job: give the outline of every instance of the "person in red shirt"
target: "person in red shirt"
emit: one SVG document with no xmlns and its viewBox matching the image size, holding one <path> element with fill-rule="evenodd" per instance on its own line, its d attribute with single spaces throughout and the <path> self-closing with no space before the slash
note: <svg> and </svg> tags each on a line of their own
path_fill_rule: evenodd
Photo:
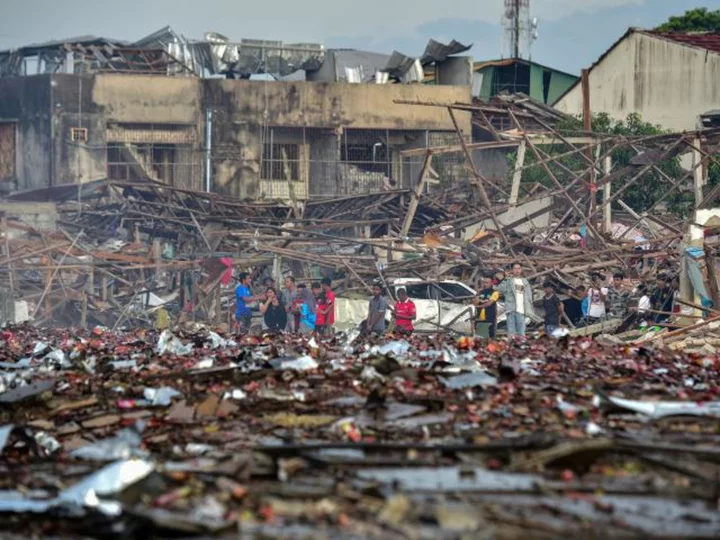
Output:
<svg viewBox="0 0 720 540">
<path fill-rule="evenodd" d="M 408 298 L 406 289 L 402 288 L 397 291 L 398 300 L 392 309 L 396 326 L 402 333 L 412 333 L 414 330 L 413 322 L 416 318 L 416 307 L 413 301 Z"/>
<path fill-rule="evenodd" d="M 318 325 L 317 330 L 320 335 L 332 335 L 335 321 L 335 295 L 332 289 L 332 282 L 330 278 L 325 278 L 321 280 L 322 294 L 322 301 L 318 306 Z"/>
</svg>

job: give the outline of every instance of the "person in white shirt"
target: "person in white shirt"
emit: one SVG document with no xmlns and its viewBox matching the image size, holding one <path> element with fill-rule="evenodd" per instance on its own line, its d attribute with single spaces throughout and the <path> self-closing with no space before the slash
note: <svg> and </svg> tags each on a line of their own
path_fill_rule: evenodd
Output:
<svg viewBox="0 0 720 540">
<path fill-rule="evenodd" d="M 603 276 L 597 273 L 593 273 L 591 278 L 592 282 L 587 292 L 587 296 L 589 300 L 589 305 L 588 318 L 591 325 L 600 321 L 606 317 L 606 305 L 605 303 L 608 292 L 608 288 L 603 286 L 602 283 Z"/>
<path fill-rule="evenodd" d="M 648 314 L 652 307 L 650 296 L 647 293 L 647 287 L 643 284 L 639 284 L 636 290 L 636 293 L 639 297 L 637 309 L 637 315 L 640 328 L 648 325 L 647 320 Z"/>
<path fill-rule="evenodd" d="M 518 262 L 512 265 L 512 275 L 505 278 L 498 287 L 498 291 L 504 296 L 505 303 L 508 337 L 524 338 L 526 329 L 525 326 L 525 319 L 532 314 L 533 308 L 532 304 L 533 300 L 533 294 L 528 280 L 522 276 L 522 267 Z"/>
</svg>

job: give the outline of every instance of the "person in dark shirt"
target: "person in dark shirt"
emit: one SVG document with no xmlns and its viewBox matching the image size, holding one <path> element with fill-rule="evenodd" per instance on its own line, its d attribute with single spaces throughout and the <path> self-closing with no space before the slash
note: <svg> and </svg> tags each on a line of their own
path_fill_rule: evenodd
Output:
<svg viewBox="0 0 720 540">
<path fill-rule="evenodd" d="M 260 310 L 264 317 L 265 324 L 269 330 L 278 331 L 284 331 L 287 325 L 287 313 L 275 289 L 271 287 L 268 287 L 266 293 L 266 300 L 260 306 Z"/>
<path fill-rule="evenodd" d="M 500 297 L 500 293 L 493 288 L 493 281 L 491 277 L 482 277 L 482 288 L 473 302 L 477 309 L 476 335 L 480 337 L 494 339 L 496 334 L 497 312 L 497 303 Z"/>
<path fill-rule="evenodd" d="M 545 312 L 544 322 L 545 326 L 545 334 L 549 336 L 553 334 L 553 332 L 559 328 L 560 324 L 560 317 L 562 316 L 564 308 L 563 304 L 555 292 L 553 284 L 548 281 L 543 284 L 545 295 L 542 300 L 543 308 Z"/>
<path fill-rule="evenodd" d="M 574 290 L 567 290 L 568 299 L 563 300 L 564 312 L 572 324 L 572 325 L 577 326 L 581 323 L 584 318 L 584 315 L 582 305 L 583 301 L 587 295 L 585 287 L 581 285 Z"/>
<path fill-rule="evenodd" d="M 673 305 L 674 293 L 671 284 L 671 279 L 664 275 L 659 275 L 657 281 L 657 285 L 653 293 L 650 298 L 651 302 L 652 310 L 656 312 L 663 312 L 653 314 L 651 318 L 655 323 L 665 323 L 669 318 L 669 314 L 672 310 Z"/>
</svg>

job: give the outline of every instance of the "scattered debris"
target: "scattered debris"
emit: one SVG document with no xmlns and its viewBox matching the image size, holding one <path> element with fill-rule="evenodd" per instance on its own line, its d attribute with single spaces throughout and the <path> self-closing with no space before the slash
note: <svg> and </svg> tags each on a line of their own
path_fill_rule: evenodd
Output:
<svg viewBox="0 0 720 540">
<path fill-rule="evenodd" d="M 720 520 L 713 481 L 717 474 L 717 400 L 720 363 L 716 357 L 605 345 L 587 338 L 531 339 L 521 343 L 459 339 L 444 336 L 395 338 L 357 337 L 350 346 L 344 338 L 284 336 L 250 342 L 217 332 L 228 343 L 210 370 L 190 370 L 208 351 L 195 346 L 188 354 L 156 353 L 163 332 L 140 330 L 128 333 L 104 331 L 95 370 L 90 373 L 78 363 L 48 373 L 43 400 L 5 405 L 6 424 L 0 430 L 6 491 L 0 494 L 0 527 L 9 532 L 42 530 L 56 535 L 69 535 L 94 513 L 104 516 L 89 535 L 135 531 L 149 537 L 170 531 L 188 536 L 220 534 L 240 522 L 268 535 L 280 518 L 288 529 L 320 523 L 339 528 L 346 537 L 362 536 L 373 526 L 418 533 L 431 525 L 440 534 L 527 526 L 516 518 L 532 507 L 538 520 L 556 534 L 577 530 L 576 516 L 583 515 L 584 531 L 619 530 L 617 522 L 608 525 L 608 516 L 642 505 L 658 511 L 658 521 L 629 517 L 623 521 L 625 535 L 714 537 Z M 4 355 L 10 365 L 20 360 L 40 337 L 53 348 L 68 353 L 74 347 L 61 332 L 9 327 L 22 340 Z M 118 371 L 111 368 L 122 356 L 135 358 L 138 369 Z M 184 343 L 202 343 L 206 330 L 199 328 L 182 336 Z M 669 529 L 660 509 L 678 517 Z M 670 496 L 682 499 L 686 512 L 681 514 Z M 76 340 L 91 338 L 79 330 Z M 338 358 L 348 362 L 338 370 Z"/>
</svg>

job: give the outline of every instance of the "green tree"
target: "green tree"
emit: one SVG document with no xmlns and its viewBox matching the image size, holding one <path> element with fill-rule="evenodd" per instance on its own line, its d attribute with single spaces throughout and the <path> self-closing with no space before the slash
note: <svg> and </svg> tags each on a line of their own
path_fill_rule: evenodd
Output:
<svg viewBox="0 0 720 540">
<path fill-rule="evenodd" d="M 670 17 L 667 22 L 657 27 L 655 30 L 669 32 L 720 32 L 720 10 L 710 11 L 706 8 L 697 8 L 686 11 L 683 15 Z"/>
<path fill-rule="evenodd" d="M 663 174 L 675 180 L 685 174 L 677 157 L 663 161 L 657 166 L 664 174 L 651 169 L 624 191 L 620 198 L 638 213 L 649 208 L 667 193 L 670 187 Z M 636 113 L 630 114 L 624 121 L 616 121 L 606 114 L 602 113 L 593 116 L 592 127 L 594 133 L 633 137 L 660 135 L 667 132 L 659 126 L 643 121 L 641 115 Z M 573 174 L 578 174 L 587 169 L 587 162 L 576 154 L 558 158 L 549 168 L 560 182 L 566 184 L 572 181 Z M 522 184 L 527 187 L 538 183 L 551 189 L 555 186 L 542 164 L 532 165 L 538 161 L 532 153 L 528 151 L 522 178 Z M 675 192 L 664 199 L 668 204 L 670 210 L 685 216 L 693 206 L 693 194 L 689 191 L 679 192 Z M 612 153 L 613 170 L 617 171 L 630 165 L 631 161 L 643 148 L 636 149 L 629 145 L 624 145 Z M 555 126 L 562 135 L 571 136 L 582 132 L 582 121 L 577 118 L 570 118 Z M 541 148 L 549 156 L 556 156 L 568 152 L 568 147 L 561 143 Z M 622 180 L 627 180 L 639 171 L 639 167 L 633 167 L 632 172 L 617 181 L 617 185 L 622 185 Z M 508 160 L 512 169 L 516 158 L 516 154 L 509 154 Z M 601 197 L 598 193 L 597 200 L 601 202 Z"/>
</svg>

